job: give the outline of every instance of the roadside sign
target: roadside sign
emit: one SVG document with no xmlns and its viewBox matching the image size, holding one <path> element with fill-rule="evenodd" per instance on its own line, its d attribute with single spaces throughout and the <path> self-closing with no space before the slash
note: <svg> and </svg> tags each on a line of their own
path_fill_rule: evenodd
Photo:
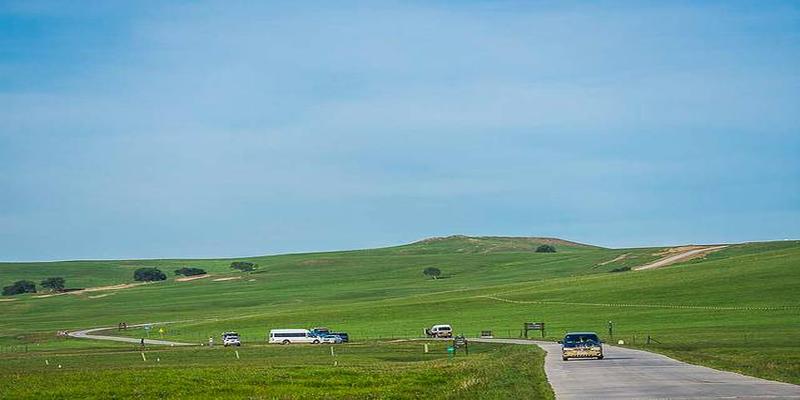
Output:
<svg viewBox="0 0 800 400">
<path fill-rule="evenodd" d="M 525 322 L 524 325 L 524 337 L 528 339 L 528 331 L 534 331 L 538 330 L 541 331 L 541 337 L 544 338 L 545 336 L 545 323 L 543 322 Z"/>
</svg>

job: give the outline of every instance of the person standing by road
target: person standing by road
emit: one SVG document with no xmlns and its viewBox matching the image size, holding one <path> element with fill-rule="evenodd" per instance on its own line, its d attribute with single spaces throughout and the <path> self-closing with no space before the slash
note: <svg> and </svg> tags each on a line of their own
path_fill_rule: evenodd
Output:
<svg viewBox="0 0 800 400">
<path fill-rule="evenodd" d="M 144 349 L 145 347 L 145 340 L 146 339 L 142 338 L 140 340 L 140 345 L 141 349 Z"/>
</svg>

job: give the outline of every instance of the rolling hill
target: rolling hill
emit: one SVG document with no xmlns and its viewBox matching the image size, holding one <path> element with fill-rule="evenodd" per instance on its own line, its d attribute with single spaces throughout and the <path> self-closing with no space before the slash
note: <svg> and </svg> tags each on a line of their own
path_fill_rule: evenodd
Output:
<svg viewBox="0 0 800 400">
<path fill-rule="evenodd" d="M 422 328 L 437 323 L 452 323 L 457 332 L 472 336 L 483 330 L 493 330 L 496 335 L 518 337 L 523 321 L 545 321 L 547 339 L 555 339 L 567 330 L 594 330 L 607 335 L 607 321 L 614 321 L 614 339 L 698 363 L 796 383 L 800 382 L 800 294 L 796 289 L 800 283 L 800 241 L 735 244 L 700 258 L 648 271 L 609 272 L 645 264 L 664 256 L 664 248 L 608 249 L 551 238 L 524 238 L 451 236 L 380 249 L 240 258 L 259 264 L 257 272 L 243 273 L 229 269 L 232 259 L 84 261 L 0 264 L 0 284 L 20 279 L 40 280 L 49 276 L 65 276 L 70 287 L 92 287 L 130 283 L 134 269 L 146 265 L 160 268 L 170 276 L 167 281 L 127 288 L 47 297 L 24 295 L 0 303 L 0 346 L 34 342 L 41 351 L 88 344 L 53 340 L 54 330 L 144 322 L 180 321 L 167 326 L 169 338 L 198 342 L 226 330 L 238 330 L 251 343 L 263 342 L 268 328 L 326 326 L 349 332 L 354 339 L 419 337 Z M 184 282 L 176 281 L 171 271 L 186 266 L 205 268 L 210 277 Z M 431 280 L 422 275 L 423 268 L 431 266 L 442 269 L 443 279 Z M 536 246 L 543 244 L 555 245 L 557 253 L 535 253 Z M 144 335 L 143 331 L 129 331 L 127 335 Z"/>
</svg>

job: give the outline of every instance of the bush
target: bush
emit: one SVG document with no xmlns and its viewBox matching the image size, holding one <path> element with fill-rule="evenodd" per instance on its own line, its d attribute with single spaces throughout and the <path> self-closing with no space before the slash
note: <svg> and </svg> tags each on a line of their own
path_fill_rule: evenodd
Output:
<svg viewBox="0 0 800 400">
<path fill-rule="evenodd" d="M 620 272 L 630 271 L 632 267 L 626 266 L 623 267 L 617 268 L 608 271 L 613 273 Z"/>
<path fill-rule="evenodd" d="M 52 291 L 63 291 L 65 287 L 65 279 L 62 277 L 50 277 L 52 278 L 47 278 L 41 281 L 40 285 L 45 288 L 49 289 Z"/>
<path fill-rule="evenodd" d="M 432 277 L 433 279 L 437 279 L 441 274 L 441 270 L 437 268 L 433 267 L 428 267 L 423 270 L 424 275 Z"/>
<path fill-rule="evenodd" d="M 206 274 L 206 271 L 202 269 L 193 267 L 184 267 L 179 269 L 175 270 L 175 275 L 191 276 L 202 275 Z"/>
<path fill-rule="evenodd" d="M 166 280 L 167 276 L 157 268 L 147 267 L 149 268 L 141 268 L 137 269 L 134 273 L 134 281 L 157 281 Z"/>
<path fill-rule="evenodd" d="M 35 283 L 31 281 L 22 280 L 20 281 L 15 281 L 12 285 L 4 287 L 2 291 L 2 295 L 8 296 L 26 293 L 36 293 Z"/>
<path fill-rule="evenodd" d="M 236 261 L 231 263 L 230 268 L 238 270 L 245 272 L 247 272 L 255 270 L 257 266 L 257 264 L 250 262 L 238 261 Z"/>
<path fill-rule="evenodd" d="M 556 251 L 555 247 L 551 245 L 545 244 L 538 246 L 535 251 L 535 252 L 540 253 L 555 253 Z"/>
</svg>

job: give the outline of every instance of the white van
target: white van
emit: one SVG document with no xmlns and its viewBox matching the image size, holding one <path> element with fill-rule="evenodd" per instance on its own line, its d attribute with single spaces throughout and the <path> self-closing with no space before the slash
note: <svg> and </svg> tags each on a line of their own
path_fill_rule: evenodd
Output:
<svg viewBox="0 0 800 400">
<path fill-rule="evenodd" d="M 277 344 L 277 343 L 281 344 L 304 343 L 319 344 L 322 340 L 317 336 L 313 335 L 308 329 L 274 329 L 269 331 L 268 343 Z"/>
<path fill-rule="evenodd" d="M 452 337 L 452 327 L 447 324 L 440 324 L 438 325 L 433 325 L 430 329 L 426 329 L 426 335 L 430 337 L 441 338 L 448 338 Z"/>
</svg>

